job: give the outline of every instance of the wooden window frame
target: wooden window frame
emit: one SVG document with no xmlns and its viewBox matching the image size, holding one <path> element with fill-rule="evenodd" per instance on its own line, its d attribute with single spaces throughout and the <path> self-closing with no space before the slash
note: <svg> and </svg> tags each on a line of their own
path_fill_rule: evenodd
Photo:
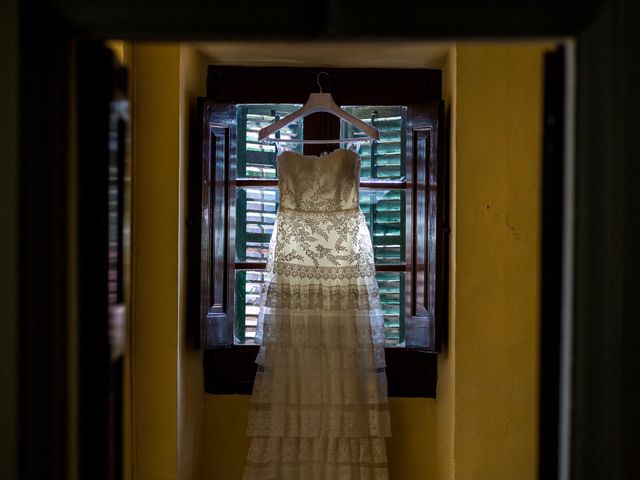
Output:
<svg viewBox="0 0 640 480">
<path fill-rule="evenodd" d="M 205 392 L 251 394 L 256 368 L 254 361 L 259 346 L 233 344 L 233 323 L 235 253 L 229 245 L 234 245 L 235 219 L 230 214 L 235 208 L 235 188 L 248 182 L 235 179 L 236 131 L 236 105 L 251 103 L 303 103 L 310 92 L 315 91 L 318 68 L 209 66 L 207 82 L 207 97 L 198 100 L 198 130 L 194 132 L 193 153 L 189 173 L 189 318 L 198 347 L 204 350 Z M 406 132 L 406 180 L 412 188 L 404 190 L 412 196 L 406 213 L 411 216 L 411 235 L 407 234 L 407 262 L 405 272 L 412 302 L 405 302 L 405 331 L 406 347 L 391 347 L 386 349 L 389 396 L 436 398 L 437 358 L 446 331 L 448 242 L 448 163 L 445 156 L 441 71 L 426 69 L 375 69 L 321 68 L 330 74 L 332 94 L 339 105 L 406 105 L 408 109 Z M 305 119 L 305 131 L 309 122 L 320 122 L 312 130 L 333 137 L 339 135 L 337 122 L 326 120 L 328 116 L 313 115 Z M 305 153 L 313 154 L 336 146 L 305 145 Z M 374 186 L 399 188 L 397 184 L 361 181 L 361 187 Z M 277 180 L 250 180 L 251 185 L 277 186 Z M 243 269 L 252 264 L 243 262 Z"/>
</svg>

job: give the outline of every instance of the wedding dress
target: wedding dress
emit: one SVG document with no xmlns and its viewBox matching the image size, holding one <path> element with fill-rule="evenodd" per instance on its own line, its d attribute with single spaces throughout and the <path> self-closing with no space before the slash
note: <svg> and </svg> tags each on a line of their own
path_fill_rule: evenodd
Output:
<svg viewBox="0 0 640 480">
<path fill-rule="evenodd" d="M 260 346 L 256 362 L 258 366 L 252 397 L 247 432 L 251 439 L 243 480 L 379 480 L 388 479 L 385 440 L 390 431 L 384 352 L 384 327 L 370 234 L 359 204 L 360 157 L 353 150 L 339 149 L 322 156 L 303 155 L 292 151 L 282 151 L 277 160 L 280 201 L 269 249 L 266 280 L 262 287 L 256 341 Z"/>
</svg>

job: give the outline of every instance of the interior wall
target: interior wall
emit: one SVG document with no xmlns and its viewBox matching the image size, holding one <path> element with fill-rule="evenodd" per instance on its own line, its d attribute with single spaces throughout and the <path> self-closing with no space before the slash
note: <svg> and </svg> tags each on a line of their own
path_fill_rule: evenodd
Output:
<svg viewBox="0 0 640 480">
<path fill-rule="evenodd" d="M 195 480 L 202 477 L 204 394 L 202 367 L 202 353 L 193 348 L 193 339 L 188 336 L 186 313 L 186 271 L 187 169 L 189 154 L 190 119 L 194 117 L 197 97 L 205 94 L 206 66 L 203 58 L 189 45 L 136 43 L 131 46 L 130 65 L 132 81 L 132 183 L 132 290 L 129 365 L 131 398 L 127 409 L 132 428 L 125 427 L 127 434 L 126 444 L 131 446 L 128 477 L 136 480 L 167 479 Z"/>
<path fill-rule="evenodd" d="M 550 44 L 512 44 L 459 44 L 457 50 L 457 88 L 454 226 L 455 266 L 454 314 L 452 343 L 455 353 L 455 391 L 453 399 L 455 411 L 453 462 L 457 479 L 537 479 L 540 222 L 541 187 L 543 52 Z"/>
<path fill-rule="evenodd" d="M 132 260 L 132 280 L 130 344 L 132 394 L 132 477 L 136 480 L 173 480 L 177 478 L 178 438 L 178 382 L 179 254 L 179 108 L 180 104 L 179 45 L 136 44 L 132 48 Z"/>
<path fill-rule="evenodd" d="M 388 443 L 391 479 L 533 479 L 536 475 L 539 226 L 541 134 L 542 53 L 547 44 L 489 45 L 461 44 L 451 52 L 445 70 L 445 96 L 456 108 L 448 113 L 452 126 L 452 218 L 449 344 L 439 359 L 438 399 L 390 399 L 393 435 Z M 198 353 L 188 351 L 183 337 L 184 307 L 182 284 L 184 192 L 184 125 L 180 126 L 189 99 L 184 90 L 200 88 L 182 75 L 180 65 L 198 65 L 197 57 L 190 57 L 176 44 L 136 46 L 134 69 L 133 288 L 133 440 L 135 479 L 201 478 L 206 480 L 240 478 L 248 444 L 244 433 L 249 404 L 249 396 L 201 396 Z M 198 434 L 199 422 L 204 425 L 202 439 Z"/>
<path fill-rule="evenodd" d="M 196 97 L 206 95 L 206 62 L 193 47 L 183 44 L 180 47 L 180 127 L 179 138 L 180 146 L 179 179 L 180 188 L 179 197 L 179 220 L 178 227 L 179 249 L 179 270 L 180 280 L 178 322 L 178 390 L 178 479 L 193 480 L 202 478 L 204 421 L 204 394 L 202 352 L 194 349 L 194 339 L 189 336 L 186 313 L 186 273 L 187 257 L 185 228 L 187 220 L 187 186 L 191 124 L 196 118 Z"/>
</svg>

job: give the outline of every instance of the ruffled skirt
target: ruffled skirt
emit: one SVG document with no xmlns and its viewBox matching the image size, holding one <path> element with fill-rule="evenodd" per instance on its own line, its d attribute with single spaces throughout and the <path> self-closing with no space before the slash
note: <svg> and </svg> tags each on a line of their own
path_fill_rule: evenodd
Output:
<svg viewBox="0 0 640 480">
<path fill-rule="evenodd" d="M 256 338 L 261 347 L 256 362 L 258 366 L 251 403 L 247 432 L 251 439 L 243 480 L 384 480 L 388 479 L 385 438 L 390 435 L 390 427 L 384 354 L 384 326 L 371 246 L 364 217 L 359 210 L 335 212 L 337 222 L 351 222 L 354 226 L 343 231 L 339 250 L 350 249 L 358 254 L 355 263 L 352 255 L 341 264 L 333 259 L 327 266 L 317 261 L 288 262 L 284 250 L 295 245 L 299 225 L 307 221 L 291 211 L 278 214 L 271 244 L 267 270 L 270 275 L 261 292 L 261 307 Z M 336 238 L 323 239 L 323 248 L 335 249 Z M 287 222 L 297 222 L 298 229 L 291 229 Z"/>
</svg>

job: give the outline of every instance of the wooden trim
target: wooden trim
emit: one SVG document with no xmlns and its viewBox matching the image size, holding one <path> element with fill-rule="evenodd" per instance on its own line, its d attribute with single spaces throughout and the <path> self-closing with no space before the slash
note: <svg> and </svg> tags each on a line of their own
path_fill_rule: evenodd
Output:
<svg viewBox="0 0 640 480">
<path fill-rule="evenodd" d="M 405 272 L 409 271 L 410 267 L 408 264 L 377 264 L 375 270 L 378 272 Z"/>
<path fill-rule="evenodd" d="M 115 393 L 110 389 L 109 380 L 120 383 L 123 378 L 113 377 L 114 371 L 110 362 L 109 313 L 109 272 L 109 179 L 111 155 L 109 139 L 113 140 L 110 129 L 110 104 L 113 99 L 114 79 L 114 61 L 112 53 L 98 42 L 85 41 L 78 44 L 77 49 L 78 82 L 77 89 L 78 98 L 77 123 L 79 144 L 77 152 L 78 196 L 78 263 L 77 294 L 80 301 L 78 313 L 78 380 L 85 388 L 79 392 L 76 419 L 79 429 L 74 433 L 78 438 L 78 477 L 107 478 L 106 472 L 97 475 L 96 466 L 112 466 L 119 448 L 113 434 L 118 425 L 109 401 Z M 96 410 L 105 412 L 105 418 L 97 419 L 91 413 Z"/>
<path fill-rule="evenodd" d="M 210 394 L 238 394 L 251 395 L 257 366 L 254 362 L 260 348 L 254 344 L 224 348 L 209 349 L 204 351 L 204 376 L 205 393 Z M 385 348 L 386 369 L 388 382 L 388 396 L 393 397 L 413 397 L 436 398 L 437 372 L 437 355 L 403 348 Z"/>
<path fill-rule="evenodd" d="M 360 188 L 376 189 L 403 190 L 408 190 L 408 185 L 406 181 L 390 182 L 389 181 L 361 180 L 360 183 Z"/>
<path fill-rule="evenodd" d="M 249 67 L 212 65 L 208 67 L 207 86 L 207 97 L 215 102 L 235 104 L 250 103 L 305 103 L 310 93 L 318 91 L 316 80 L 319 71 L 327 72 L 330 79 L 323 78 L 323 87 L 331 92 L 338 105 L 405 105 L 442 99 L 442 71 L 432 69 L 337 68 L 313 67 Z M 394 88 L 386 88 L 391 84 Z"/>
<path fill-rule="evenodd" d="M 552 478 L 558 473 L 559 459 L 559 445 L 558 424 L 560 416 L 560 383 L 562 323 L 562 257 L 564 214 L 559 205 L 563 205 L 564 191 L 564 81 L 565 55 L 564 48 L 545 54 L 544 117 L 543 143 L 541 253 L 542 261 L 541 277 L 540 332 L 540 400 L 539 404 L 540 426 L 538 445 L 540 478 Z"/>
<path fill-rule="evenodd" d="M 234 266 L 235 270 L 264 270 L 266 267 L 266 262 L 236 262 Z"/>
<path fill-rule="evenodd" d="M 257 179 L 239 178 L 231 181 L 235 187 L 278 187 L 278 179 Z"/>
</svg>

